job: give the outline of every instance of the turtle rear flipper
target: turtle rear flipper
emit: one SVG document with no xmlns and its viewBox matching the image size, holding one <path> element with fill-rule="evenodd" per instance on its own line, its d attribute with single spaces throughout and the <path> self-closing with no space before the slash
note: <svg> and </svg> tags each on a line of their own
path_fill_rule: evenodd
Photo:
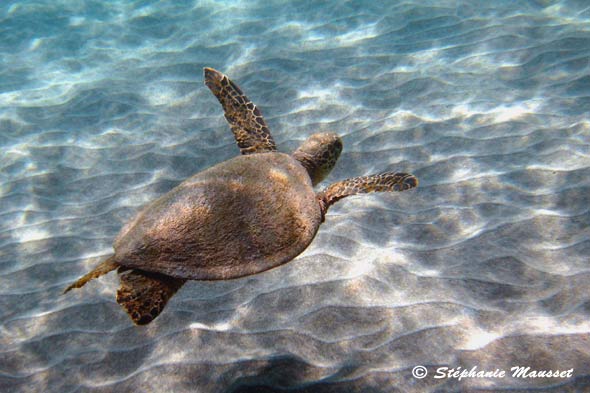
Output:
<svg viewBox="0 0 590 393">
<path fill-rule="evenodd" d="M 276 151 L 276 146 L 268 128 L 262 115 L 258 108 L 247 98 L 238 86 L 234 83 L 225 75 L 218 71 L 211 68 L 204 68 L 204 77 L 206 85 L 216 97 L 221 104 L 225 113 L 225 117 L 229 124 L 242 154 L 248 154 L 272 151 Z"/>
<path fill-rule="evenodd" d="M 140 325 L 144 325 L 149 323 L 159 315 L 164 308 L 168 301 L 187 280 L 163 275 L 161 274 L 132 269 L 133 270 L 120 270 L 120 277 L 121 285 L 117 293 L 116 300 L 127 312 L 135 324 Z"/>
<path fill-rule="evenodd" d="M 326 212 L 331 205 L 342 198 L 352 195 L 376 192 L 405 191 L 414 188 L 418 186 L 418 179 L 411 174 L 387 172 L 386 173 L 357 177 L 334 183 L 318 194 L 318 199 L 320 200 L 322 211 L 322 221 Z"/>
</svg>

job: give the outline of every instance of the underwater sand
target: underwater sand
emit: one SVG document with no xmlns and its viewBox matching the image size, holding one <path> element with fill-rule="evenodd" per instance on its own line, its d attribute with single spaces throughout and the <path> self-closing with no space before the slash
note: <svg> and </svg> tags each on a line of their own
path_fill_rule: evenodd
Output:
<svg viewBox="0 0 590 393">
<path fill-rule="evenodd" d="M 409 1 L 382 2 L 184 1 L 2 1 L 0 13 L 0 392 L 327 392 L 590 391 L 590 5 L 584 1 Z M 143 206 L 194 173 L 239 154 L 218 102 L 201 82 L 204 65 L 228 73 L 262 110 L 280 151 L 291 152 L 313 132 L 334 131 L 342 136 L 345 148 L 335 169 L 319 188 L 339 179 L 383 171 L 411 172 L 421 180 L 419 188 L 403 193 L 348 198 L 332 207 L 313 244 L 293 262 L 259 275 L 225 282 L 191 282 L 184 286 L 157 320 L 146 327 L 136 327 L 114 300 L 119 279 L 112 273 L 62 297 L 63 288 L 112 253 L 111 243 L 123 224 Z M 432 378 L 438 367 L 470 369 L 489 370 L 528 366 L 534 369 L 574 369 L 572 378 Z M 430 374 L 422 380 L 412 378 L 412 368 L 424 364 Z"/>
</svg>

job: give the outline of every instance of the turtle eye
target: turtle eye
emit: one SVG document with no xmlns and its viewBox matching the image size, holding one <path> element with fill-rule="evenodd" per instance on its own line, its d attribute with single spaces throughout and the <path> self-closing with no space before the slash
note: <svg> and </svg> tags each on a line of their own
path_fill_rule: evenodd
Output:
<svg viewBox="0 0 590 393">
<path fill-rule="evenodd" d="M 338 155 L 342 152 L 343 148 L 343 144 L 340 138 L 338 137 L 336 141 L 334 143 L 334 147 L 337 152 Z"/>
</svg>

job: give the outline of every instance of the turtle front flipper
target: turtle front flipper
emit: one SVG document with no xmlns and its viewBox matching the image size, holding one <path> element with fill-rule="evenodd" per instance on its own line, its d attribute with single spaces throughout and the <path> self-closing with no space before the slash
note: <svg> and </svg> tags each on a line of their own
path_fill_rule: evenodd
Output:
<svg viewBox="0 0 590 393">
<path fill-rule="evenodd" d="M 134 270 L 120 270 L 120 277 L 121 285 L 117 293 L 116 300 L 127 312 L 135 324 L 140 325 L 148 324 L 158 316 L 164 308 L 168 301 L 186 281 L 185 279 L 174 278 L 160 274 L 142 271 L 133 269 Z"/>
<path fill-rule="evenodd" d="M 260 111 L 243 93 L 240 88 L 225 75 L 218 71 L 211 68 L 204 68 L 204 77 L 206 85 L 218 99 L 224 109 L 225 117 L 229 124 L 242 154 L 248 154 L 272 151 L 276 151 L 276 145 L 264 120 Z"/>
<path fill-rule="evenodd" d="M 418 187 L 418 179 L 411 174 L 387 172 L 385 173 L 359 177 L 349 179 L 332 184 L 318 194 L 322 211 L 322 221 L 329 207 L 337 201 L 343 198 L 351 195 L 378 192 L 403 191 Z"/>
</svg>

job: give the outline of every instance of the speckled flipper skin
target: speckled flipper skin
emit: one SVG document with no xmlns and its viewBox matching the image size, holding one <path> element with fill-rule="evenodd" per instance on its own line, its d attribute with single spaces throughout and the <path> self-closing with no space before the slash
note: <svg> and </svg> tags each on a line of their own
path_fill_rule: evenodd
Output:
<svg viewBox="0 0 590 393">
<path fill-rule="evenodd" d="M 204 79 L 206 85 L 221 103 L 225 113 L 225 117 L 229 124 L 242 154 L 250 154 L 276 150 L 275 143 L 265 122 L 260 111 L 244 94 L 238 86 L 234 83 L 225 75 L 218 71 L 211 68 L 204 68 Z"/>
<path fill-rule="evenodd" d="M 119 274 L 121 285 L 117 292 L 116 300 L 126 311 L 136 325 L 143 325 L 147 324 L 157 317 L 164 308 L 168 301 L 180 288 L 186 281 L 185 279 L 169 277 L 161 274 L 144 272 L 139 270 L 124 270 Z"/>
<path fill-rule="evenodd" d="M 418 179 L 410 174 L 388 172 L 384 173 L 358 177 L 348 179 L 334 183 L 318 194 L 318 199 L 321 200 L 323 217 L 329 207 L 337 201 L 345 197 L 352 195 L 379 192 L 403 191 L 418 187 Z"/>
</svg>

